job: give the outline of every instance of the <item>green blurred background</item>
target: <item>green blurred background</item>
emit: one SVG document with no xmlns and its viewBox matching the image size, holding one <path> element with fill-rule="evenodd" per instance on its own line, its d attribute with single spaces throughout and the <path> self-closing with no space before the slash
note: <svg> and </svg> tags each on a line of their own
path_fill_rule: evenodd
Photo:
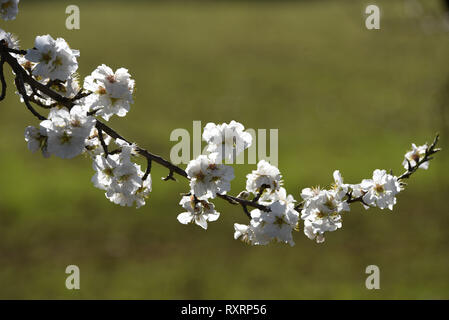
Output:
<svg viewBox="0 0 449 320">
<path fill-rule="evenodd" d="M 391 169 L 400 174 L 403 155 L 412 142 L 423 143 L 431 140 L 437 130 L 442 134 L 441 145 L 447 147 L 449 95 L 449 33 L 442 27 L 440 1 L 427 1 L 421 15 L 404 11 L 403 1 L 376 0 L 382 11 L 381 31 L 367 31 L 364 24 L 365 1 L 214 1 L 192 2 L 96 1 L 21 1 L 17 21 L 2 23 L 0 27 L 18 35 L 23 48 L 33 47 L 35 35 L 48 34 L 67 39 L 71 46 L 81 51 L 79 72 L 84 77 L 103 62 L 114 68 L 127 67 L 136 81 L 135 103 L 126 118 L 114 118 L 110 124 L 125 136 L 154 152 L 167 157 L 174 143 L 169 141 L 170 132 L 177 127 L 192 130 L 192 120 L 226 122 L 235 119 L 252 128 L 279 128 L 279 164 L 288 191 L 298 199 L 302 187 L 330 184 L 334 169 L 340 169 L 347 182 L 357 183 L 377 168 Z M 177 223 L 179 193 L 187 190 L 186 181 L 164 182 L 160 180 L 167 170 L 155 165 L 153 169 L 153 191 L 147 206 L 138 210 L 113 205 L 90 182 L 93 171 L 90 161 L 83 156 L 69 161 L 56 158 L 45 159 L 28 151 L 23 136 L 24 127 L 38 123 L 18 100 L 10 84 L 6 101 L 0 104 L 0 166 L 2 170 L 0 188 L 0 298 L 84 298 L 303 299 L 449 298 L 448 159 L 446 152 L 439 153 L 428 170 L 416 173 L 393 212 L 374 209 L 367 211 L 357 205 L 344 218 L 342 229 L 328 235 L 325 245 L 317 245 L 300 233 L 295 234 L 296 246 L 272 245 L 265 247 L 251 247 L 233 239 L 233 222 L 247 223 L 242 210 L 221 201 L 215 201 L 222 216 L 205 231 L 197 227 Z M 65 267 L 70 264 L 79 265 L 81 272 L 81 291 L 70 291 L 65 288 Z M 75 2 L 81 9 L 81 30 L 65 30 L 65 7 Z M 365 267 L 371 264 L 379 265 L 381 272 L 381 290 L 365 289 Z M 254 165 L 235 166 L 234 195 L 244 188 L 245 174 L 254 169 Z"/>
</svg>

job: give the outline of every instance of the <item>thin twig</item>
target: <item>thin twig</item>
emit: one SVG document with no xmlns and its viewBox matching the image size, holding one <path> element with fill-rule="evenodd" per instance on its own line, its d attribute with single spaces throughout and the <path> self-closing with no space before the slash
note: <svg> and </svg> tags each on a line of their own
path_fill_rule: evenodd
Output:
<svg viewBox="0 0 449 320">
<path fill-rule="evenodd" d="M 7 85 L 5 80 L 4 73 L 4 65 L 5 61 L 2 54 L 0 62 L 0 76 L 1 86 L 0 101 L 1 101 L 5 98 L 6 94 Z"/>
<path fill-rule="evenodd" d="M 142 179 L 143 180 L 145 181 L 147 179 L 151 172 L 152 165 L 152 161 L 151 159 L 147 159 L 147 168 L 145 173 Z"/>
<path fill-rule="evenodd" d="M 422 164 L 429 161 L 433 159 L 434 158 L 430 157 L 432 155 L 440 151 L 442 149 L 436 147 L 438 143 L 439 139 L 439 134 L 436 134 L 436 135 L 432 143 L 426 150 L 424 157 L 420 160 L 416 162 L 414 166 L 411 166 L 410 162 L 407 160 L 408 164 L 408 168 L 402 175 L 398 177 L 398 181 L 400 181 L 404 179 L 408 179 L 413 173 L 415 173 Z"/>
<path fill-rule="evenodd" d="M 98 133 L 98 136 L 104 152 L 106 157 L 107 157 L 109 153 L 108 152 L 108 147 L 106 143 L 105 142 L 103 135 L 103 131 L 101 129 L 97 129 Z"/>
</svg>

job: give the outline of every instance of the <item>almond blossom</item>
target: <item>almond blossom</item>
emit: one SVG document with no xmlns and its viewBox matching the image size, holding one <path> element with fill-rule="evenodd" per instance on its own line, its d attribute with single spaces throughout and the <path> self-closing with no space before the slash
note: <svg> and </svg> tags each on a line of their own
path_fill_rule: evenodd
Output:
<svg viewBox="0 0 449 320">
<path fill-rule="evenodd" d="M 194 223 L 206 230 L 208 226 L 208 222 L 216 221 L 219 217 L 220 213 L 215 211 L 215 208 L 213 204 L 205 200 L 199 200 L 194 196 L 183 196 L 179 204 L 187 211 L 182 213 L 177 216 L 177 219 L 180 223 L 185 224 Z"/>
<path fill-rule="evenodd" d="M 132 94 L 134 90 L 134 80 L 131 79 L 127 69 L 123 68 L 119 68 L 115 72 L 109 67 L 103 64 L 93 71 L 91 75 L 85 78 L 83 86 L 85 90 L 92 92 L 85 100 L 86 105 L 88 105 L 91 111 L 96 111 L 96 113 L 107 121 L 113 115 L 117 115 L 120 117 L 124 117 L 130 109 L 130 106 L 133 102 Z"/>
<path fill-rule="evenodd" d="M 201 200 L 205 200 L 209 198 L 215 198 L 217 193 L 220 194 L 225 194 L 231 189 L 230 181 L 234 179 L 234 171 L 232 167 L 216 163 L 216 159 L 210 156 L 200 155 L 199 157 L 189 162 L 186 172 L 190 180 L 191 193 Z"/>
<path fill-rule="evenodd" d="M 404 160 L 402 164 L 405 169 L 408 169 L 409 165 L 413 167 L 413 166 L 417 165 L 418 162 L 422 160 L 426 153 L 427 148 L 428 150 L 428 145 L 426 144 L 417 147 L 413 142 L 412 145 L 412 150 L 407 152 L 404 157 Z M 427 170 L 429 166 L 429 161 L 426 161 L 419 166 L 419 168 Z"/>
<path fill-rule="evenodd" d="M 34 48 L 29 50 L 25 56 L 28 61 L 35 62 L 36 64 L 33 69 L 33 75 L 41 77 L 45 79 L 66 81 L 78 68 L 77 57 L 79 57 L 79 50 L 72 50 L 64 39 L 58 37 L 55 41 L 50 35 L 45 35 L 43 36 L 37 36 L 35 42 Z"/>
<path fill-rule="evenodd" d="M 386 170 L 382 170 L 376 169 L 373 173 L 373 179 L 364 179 L 360 185 L 365 192 L 363 199 L 364 203 L 370 206 L 376 206 L 381 209 L 388 208 L 393 211 L 393 207 L 396 203 L 396 195 L 401 191 L 401 187 L 396 177 L 387 173 Z"/>
<path fill-rule="evenodd" d="M 16 36 L 10 33 L 5 31 L 0 28 L 0 40 L 5 40 L 8 47 L 8 48 L 13 49 L 18 49 L 19 47 L 19 42 Z"/>
<path fill-rule="evenodd" d="M 257 165 L 257 170 L 253 170 L 252 173 L 247 175 L 246 190 L 251 193 L 256 194 L 261 191 L 262 186 L 266 186 L 273 191 L 278 191 L 282 184 L 282 176 L 278 168 L 272 165 L 264 160 L 260 160 Z"/>
<path fill-rule="evenodd" d="M 50 112 L 47 120 L 42 121 L 40 125 L 42 130 L 48 138 L 47 143 L 47 150 L 48 152 L 64 159 L 69 159 L 78 155 L 84 151 L 85 142 L 95 124 L 95 120 L 92 116 L 87 116 L 87 110 L 81 106 L 74 106 L 70 111 L 65 108 L 52 108 Z"/>
<path fill-rule="evenodd" d="M 202 137 L 208 143 L 207 150 L 208 152 L 217 154 L 217 161 L 226 160 L 227 163 L 233 163 L 237 155 L 238 155 L 246 149 L 250 147 L 252 142 L 252 137 L 250 133 L 244 131 L 244 126 L 240 123 L 233 120 L 229 124 L 223 123 L 218 125 L 214 123 L 207 123 L 204 129 Z"/>
<path fill-rule="evenodd" d="M 18 5 L 20 0 L 0 0 L 0 14 L 1 18 L 7 21 L 8 20 L 14 20 L 16 17 L 18 13 Z"/>
</svg>

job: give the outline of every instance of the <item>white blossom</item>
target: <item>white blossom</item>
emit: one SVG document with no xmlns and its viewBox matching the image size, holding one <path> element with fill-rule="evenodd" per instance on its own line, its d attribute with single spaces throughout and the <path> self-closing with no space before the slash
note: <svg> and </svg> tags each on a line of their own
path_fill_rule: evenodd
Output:
<svg viewBox="0 0 449 320">
<path fill-rule="evenodd" d="M 109 155 L 105 157 L 101 155 L 97 155 L 94 159 L 93 164 L 93 169 L 95 170 L 95 174 L 92 178 L 92 182 L 94 185 L 96 187 L 103 190 L 108 190 L 111 185 L 114 178 L 114 172 L 120 164 L 119 154 L 115 154 L 113 155 Z"/>
<path fill-rule="evenodd" d="M 182 213 L 177 216 L 177 219 L 180 223 L 185 224 L 194 223 L 206 230 L 208 226 L 208 222 L 216 221 L 219 217 L 220 213 L 216 211 L 213 204 L 205 200 L 199 200 L 194 197 L 196 196 L 183 196 L 179 204 L 187 211 Z"/>
<path fill-rule="evenodd" d="M 18 5 L 20 0 L 0 0 L 0 16 L 5 20 L 14 20 L 16 17 L 18 13 Z"/>
<path fill-rule="evenodd" d="M 402 164 L 404 168 L 408 170 L 409 168 L 409 162 L 412 167 L 414 167 L 420 161 L 424 158 L 427 148 L 428 150 L 428 145 L 426 144 L 417 147 L 413 142 L 412 146 L 412 150 L 409 151 L 405 154 L 403 163 Z M 427 170 L 429 166 L 429 161 L 426 161 L 419 166 L 419 168 Z"/>
<path fill-rule="evenodd" d="M 127 195 L 132 195 L 139 189 L 142 184 L 141 173 L 140 165 L 130 162 L 123 163 L 114 170 L 114 178 L 108 190 L 107 197 L 111 196 L 116 193 Z"/>
<path fill-rule="evenodd" d="M 215 163 L 215 158 L 205 155 L 201 155 L 197 158 L 190 161 L 186 169 L 186 172 L 190 180 L 191 193 L 201 200 L 204 200 L 210 198 L 215 198 L 217 193 L 220 194 L 226 194 L 226 192 L 230 190 L 230 182 L 234 177 L 234 171 L 232 167 Z"/>
<path fill-rule="evenodd" d="M 233 120 L 228 124 L 224 123 L 217 125 L 214 123 L 207 123 L 204 129 L 202 137 L 208 144 L 207 151 L 211 153 L 217 153 L 217 161 L 225 160 L 229 163 L 232 163 L 239 154 L 251 146 L 252 141 L 252 137 L 250 133 L 244 131 L 244 126 L 240 123 Z"/>
<path fill-rule="evenodd" d="M 401 187 L 396 177 L 389 174 L 387 174 L 386 170 L 382 170 L 376 169 L 373 173 L 373 179 L 364 179 L 360 185 L 364 192 L 363 200 L 367 205 L 372 206 L 376 206 L 382 209 L 387 207 L 392 211 L 394 204 L 396 204 L 396 195 L 401 191 Z"/>
<path fill-rule="evenodd" d="M 49 157 L 50 155 L 47 150 L 47 137 L 43 128 L 37 129 L 38 128 L 32 126 L 28 126 L 25 130 L 25 140 L 27 143 L 28 149 L 33 153 L 40 149 L 41 150 L 44 157 Z"/>
<path fill-rule="evenodd" d="M 351 194 L 352 198 L 358 198 L 362 196 L 366 193 L 362 188 L 360 184 L 349 184 L 348 187 L 348 192 Z M 365 204 L 364 206 L 366 207 Z"/>
<path fill-rule="evenodd" d="M 131 158 L 131 156 L 136 156 L 137 154 L 137 145 L 133 143 L 131 144 L 121 139 L 116 139 L 115 142 L 121 149 L 121 157 L 123 162 L 129 162 Z"/>
<path fill-rule="evenodd" d="M 262 224 L 258 224 L 255 226 L 251 225 L 253 224 L 247 225 L 240 224 L 234 223 L 234 239 L 236 240 L 238 239 L 245 243 L 252 245 L 265 245 L 269 244 L 272 239 L 266 234 L 263 231 Z"/>
<path fill-rule="evenodd" d="M 291 232 L 296 229 L 299 218 L 299 214 L 295 209 L 295 204 L 296 200 L 292 196 L 287 193 L 286 189 L 281 187 L 278 191 L 264 192 L 259 199 L 257 203 L 265 206 L 269 208 L 269 213 L 259 209 L 255 209 L 251 211 L 251 220 L 249 225 L 234 224 L 235 233 L 233 238 L 239 239 L 246 243 L 253 245 L 265 245 L 271 242 L 276 241 L 294 245 Z"/>
<path fill-rule="evenodd" d="M 240 239 L 244 242 L 248 243 L 252 243 L 251 242 L 250 238 L 251 236 L 249 232 L 250 226 L 236 223 L 234 225 L 234 238 L 235 240 Z"/>
<path fill-rule="evenodd" d="M 137 209 L 145 205 L 150 193 L 152 190 L 152 181 L 150 173 L 146 179 L 142 181 L 142 185 L 138 188 L 134 195 L 134 200 Z"/>
<path fill-rule="evenodd" d="M 278 201 L 290 207 L 290 208 L 294 208 L 296 201 L 292 195 L 288 194 L 285 188 L 281 187 L 278 191 L 272 192 L 264 192 L 261 196 L 258 202 L 259 203 L 263 205 L 269 205 L 274 202 Z"/>
<path fill-rule="evenodd" d="M 318 243 L 322 243 L 325 239 L 324 234 L 327 232 L 332 232 L 342 227 L 342 218 L 341 214 L 350 210 L 349 204 L 344 199 L 350 189 L 349 185 L 343 183 L 343 178 L 338 170 L 335 170 L 333 174 L 334 182 L 332 189 L 328 190 L 323 190 L 318 187 L 316 188 L 306 188 L 302 190 L 301 195 L 304 200 L 303 208 L 301 212 L 301 219 L 304 220 L 304 233 L 309 239 L 314 240 Z"/>
<path fill-rule="evenodd" d="M 109 67 L 103 64 L 93 71 L 91 75 L 85 78 L 83 89 L 93 92 L 85 100 L 86 104 L 89 105 L 91 111 L 96 111 L 96 113 L 108 121 L 111 116 L 115 114 L 121 117 L 124 117 L 130 109 L 130 105 L 133 101 L 132 94 L 134 90 L 134 80 L 132 80 L 128 70 L 124 68 L 118 68 L 115 72 Z"/>
<path fill-rule="evenodd" d="M 49 114 L 48 119 L 41 122 L 40 126 L 48 137 L 47 144 L 47 150 L 49 153 L 65 159 L 73 158 L 84 151 L 85 142 L 95 124 L 95 120 L 92 116 L 87 116 L 87 110 L 81 106 L 76 105 L 69 111 L 65 108 L 52 108 Z"/>
<path fill-rule="evenodd" d="M 314 240 L 318 243 L 322 243 L 326 240 L 325 239 L 324 235 L 317 232 L 312 223 L 310 220 L 305 220 L 304 223 L 304 233 L 309 239 Z"/>
<path fill-rule="evenodd" d="M 261 191 L 261 187 L 265 185 L 272 191 L 278 191 L 282 184 L 282 177 L 278 168 L 272 165 L 264 160 L 259 161 L 257 166 L 257 170 L 253 170 L 252 173 L 247 175 L 246 190 L 255 194 L 259 193 Z"/>
<path fill-rule="evenodd" d="M 293 246 L 294 242 L 292 236 L 292 231 L 296 228 L 300 214 L 291 206 L 284 202 L 277 200 L 270 204 L 269 207 L 270 211 L 266 212 L 259 209 L 255 209 L 251 211 L 251 216 L 250 229 L 246 231 L 249 232 L 245 238 L 250 241 L 251 244 L 256 245 L 265 245 L 273 241 L 287 243 Z M 235 234 L 234 237 L 239 236 Z"/>
<path fill-rule="evenodd" d="M 341 213 L 350 210 L 348 203 L 343 200 L 344 194 L 337 189 L 327 190 L 310 189 L 308 190 L 303 190 L 302 194 L 306 197 L 304 199 L 305 201 L 304 206 L 301 212 L 301 219 L 304 220 L 304 233 L 311 239 L 316 239 L 318 243 L 324 242 L 324 233 L 335 231 L 342 226 L 341 219 L 342 221 Z M 312 194 L 308 191 L 312 190 Z"/>
<path fill-rule="evenodd" d="M 120 153 L 106 156 L 102 155 L 98 155 L 94 157 L 93 167 L 96 172 L 92 178 L 93 186 L 106 191 L 105 195 L 107 199 L 116 204 L 123 206 L 131 206 L 135 205 L 139 208 L 144 205 L 152 189 L 152 184 L 151 175 L 148 175 L 144 181 L 144 173 L 141 169 L 140 165 L 133 163 L 130 159 L 131 155 L 125 147 L 125 142 L 121 140 L 122 150 Z"/>
<path fill-rule="evenodd" d="M 321 190 L 319 186 L 314 188 L 306 188 L 302 189 L 301 193 L 301 197 L 304 199 L 306 204 L 314 199 L 320 195 L 321 191 Z"/>
<path fill-rule="evenodd" d="M 19 41 L 16 36 L 10 33 L 5 31 L 0 28 L 0 40 L 5 40 L 8 48 L 13 49 L 19 49 Z"/>
<path fill-rule="evenodd" d="M 344 184 L 342 175 L 341 174 L 339 170 L 335 170 L 333 174 L 334 179 L 334 183 L 333 188 L 338 194 L 339 198 L 340 198 L 344 197 L 347 193 L 350 185 Z"/>
<path fill-rule="evenodd" d="M 77 58 L 79 55 L 79 50 L 72 50 L 64 39 L 58 37 L 55 41 L 50 35 L 45 35 L 43 36 L 37 36 L 35 42 L 34 48 L 27 51 L 25 58 L 30 61 L 36 63 L 33 69 L 33 75 L 41 77 L 45 79 L 48 78 L 52 80 L 57 80 L 66 81 L 78 68 Z"/>
</svg>

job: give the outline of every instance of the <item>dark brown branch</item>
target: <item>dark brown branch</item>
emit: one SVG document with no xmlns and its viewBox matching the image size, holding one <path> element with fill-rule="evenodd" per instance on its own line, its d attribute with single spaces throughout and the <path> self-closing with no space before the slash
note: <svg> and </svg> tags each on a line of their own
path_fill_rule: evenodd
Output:
<svg viewBox="0 0 449 320">
<path fill-rule="evenodd" d="M 152 161 L 151 159 L 147 159 L 147 166 L 146 171 L 142 179 L 142 180 L 146 180 L 150 174 L 151 172 L 152 165 Z"/>
<path fill-rule="evenodd" d="M 265 190 L 270 188 L 270 186 L 266 184 L 263 184 L 260 188 L 259 192 L 258 193 L 254 199 L 252 200 L 255 202 L 257 202 L 260 198 L 264 192 Z"/>
<path fill-rule="evenodd" d="M 357 202 L 361 202 L 363 205 L 368 206 L 363 199 L 364 194 L 358 197 L 354 198 L 352 197 L 352 193 L 347 193 L 348 199 L 346 201 L 348 204 Z"/>
<path fill-rule="evenodd" d="M 139 147 L 135 150 L 141 155 L 148 159 L 152 160 L 168 169 L 172 172 L 182 176 L 188 179 L 187 173 L 182 169 L 159 156 L 151 153 L 148 151 Z M 114 140 L 119 139 L 123 140 L 131 144 L 131 143 L 122 136 L 102 122 L 97 120 L 96 124 L 96 128 L 103 131 L 114 139 Z"/>
<path fill-rule="evenodd" d="M 13 53 L 23 55 L 27 54 L 27 51 L 25 50 L 19 50 L 11 48 L 7 48 L 7 51 Z"/>
<path fill-rule="evenodd" d="M 256 208 L 269 213 L 270 209 L 268 207 L 263 205 L 256 202 L 243 199 L 225 194 L 217 194 L 218 197 L 223 199 L 234 205 L 238 204 Z"/>
<path fill-rule="evenodd" d="M 300 211 L 303 209 L 305 201 L 303 201 L 301 202 L 294 207 L 295 210 L 299 212 Z"/>
<path fill-rule="evenodd" d="M 241 204 L 241 205 L 243 209 L 243 210 L 250 220 L 251 219 L 252 219 L 250 212 L 248 210 L 247 206 L 245 204 Z"/>
<path fill-rule="evenodd" d="M 90 92 L 83 92 L 83 89 L 81 89 L 75 96 L 72 100 L 74 100 L 75 101 L 88 96 L 92 93 Z"/>
<path fill-rule="evenodd" d="M 6 94 L 7 85 L 4 76 L 4 65 L 5 61 L 2 54 L 0 62 L 0 76 L 1 86 L 0 101 L 1 101 L 5 98 Z"/>
<path fill-rule="evenodd" d="M 98 133 L 99 140 L 101 144 L 106 157 L 107 157 L 109 153 L 108 152 L 108 148 L 107 144 L 106 144 L 104 139 L 103 132 L 101 129 L 97 129 Z"/>
<path fill-rule="evenodd" d="M 47 119 L 46 118 L 37 112 L 30 103 L 28 99 L 28 96 L 26 92 L 25 86 L 23 81 L 23 77 L 22 73 L 18 73 L 16 74 L 16 78 L 15 80 L 16 86 L 23 99 L 26 106 L 33 115 L 37 117 L 37 118 L 42 121 Z"/>
<path fill-rule="evenodd" d="M 167 181 L 169 180 L 176 181 L 176 179 L 173 174 L 174 174 L 174 172 L 170 170 L 168 175 L 166 177 L 162 178 L 163 181 Z"/>
</svg>

